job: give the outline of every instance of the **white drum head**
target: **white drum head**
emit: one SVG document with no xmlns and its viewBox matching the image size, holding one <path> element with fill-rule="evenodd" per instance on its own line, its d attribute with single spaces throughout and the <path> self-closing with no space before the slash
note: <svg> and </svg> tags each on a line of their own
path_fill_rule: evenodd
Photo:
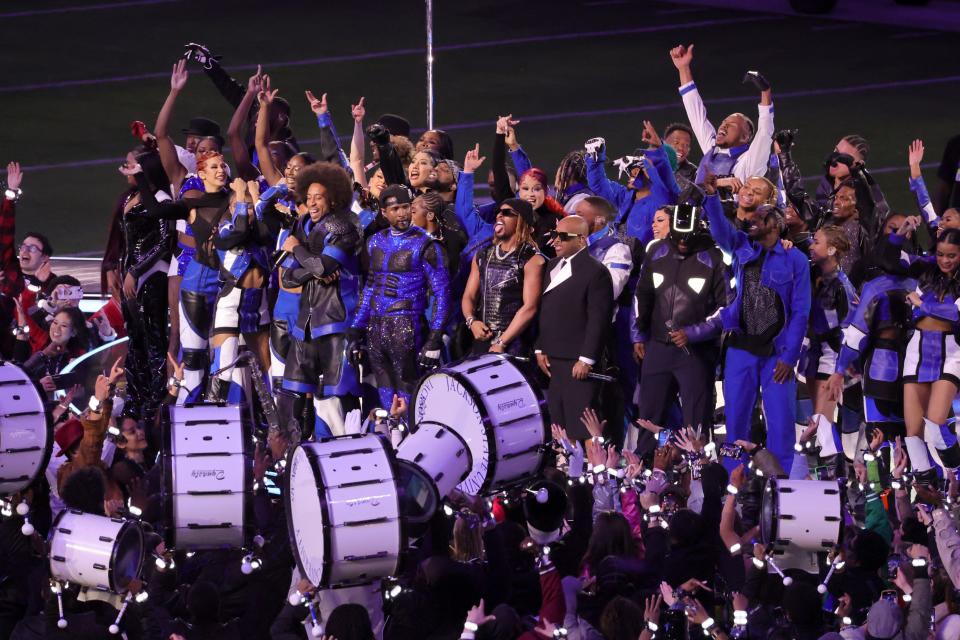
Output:
<svg viewBox="0 0 960 640">
<path fill-rule="evenodd" d="M 470 495 L 486 494 L 530 478 L 538 472 L 542 461 L 541 447 L 546 443 L 548 433 L 542 408 L 542 396 L 510 357 L 499 354 L 484 354 L 435 371 L 422 380 L 413 399 L 414 422 L 430 421 L 448 425 L 460 435 L 469 447 L 473 464 L 467 477 L 457 488 Z"/>
<path fill-rule="evenodd" d="M 48 539 L 50 570 L 53 577 L 88 587 L 120 593 L 124 591 L 133 579 L 139 577 L 144 553 L 142 530 L 137 522 L 91 514 L 69 509 L 60 513 L 51 528 Z"/>
<path fill-rule="evenodd" d="M 43 399 L 26 373 L 19 367 L 11 363 L 0 363 L 0 496 L 18 492 L 30 485 L 38 475 L 44 471 L 49 461 L 53 445 L 52 426 L 45 410 Z"/>
</svg>

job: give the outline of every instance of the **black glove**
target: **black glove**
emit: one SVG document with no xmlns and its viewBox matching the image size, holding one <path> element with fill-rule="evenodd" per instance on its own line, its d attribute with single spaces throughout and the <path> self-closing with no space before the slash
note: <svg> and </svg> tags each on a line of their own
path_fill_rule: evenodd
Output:
<svg viewBox="0 0 960 640">
<path fill-rule="evenodd" d="M 774 139 L 780 147 L 781 153 L 789 153 L 794 145 L 795 137 L 798 132 L 798 129 L 786 129 L 778 131 L 774 136 Z"/>
<path fill-rule="evenodd" d="M 442 348 L 442 333 L 438 331 L 431 331 L 419 353 L 418 360 L 418 364 L 425 369 L 433 369 L 440 365 L 440 356 Z"/>
<path fill-rule="evenodd" d="M 757 71 L 747 71 L 743 79 L 743 84 L 752 84 L 761 92 L 769 90 L 771 85 L 763 75 Z"/>
<path fill-rule="evenodd" d="M 366 135 L 369 140 L 378 146 L 383 145 L 388 143 L 390 139 L 390 133 L 388 129 L 379 123 L 375 123 L 366 128 Z"/>
<path fill-rule="evenodd" d="M 367 352 L 367 347 L 365 343 L 366 333 L 364 329 L 349 328 L 346 333 L 347 340 L 346 349 L 346 353 L 349 361 L 354 367 L 358 368 L 363 364 L 365 356 Z"/>
</svg>

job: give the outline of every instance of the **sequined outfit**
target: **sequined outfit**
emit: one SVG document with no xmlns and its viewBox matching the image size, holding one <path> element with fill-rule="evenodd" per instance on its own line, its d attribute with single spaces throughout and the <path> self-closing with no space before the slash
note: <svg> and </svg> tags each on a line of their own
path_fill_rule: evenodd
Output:
<svg viewBox="0 0 960 640">
<path fill-rule="evenodd" d="M 169 265 L 173 235 L 170 222 L 148 217 L 146 205 L 138 203 L 123 213 L 122 223 L 123 241 L 120 265 L 122 277 L 131 276 L 136 280 L 136 297 L 123 299 L 122 310 L 129 337 L 128 352 L 124 362 L 127 385 L 127 400 L 124 406 L 124 415 L 139 420 L 152 420 L 164 395 L 168 338 L 167 272 Z"/>
<path fill-rule="evenodd" d="M 477 262 L 480 278 L 480 302 L 477 317 L 498 337 L 507 329 L 523 304 L 524 270 L 528 261 L 540 254 L 536 246 L 525 243 L 505 254 L 501 253 L 497 245 L 491 243 L 477 252 Z M 516 355 L 524 355 L 529 352 L 533 339 L 529 328 L 511 341 L 507 347 L 507 352 Z M 490 340 L 474 342 L 474 353 L 485 353 L 489 350 Z"/>
<path fill-rule="evenodd" d="M 367 245 L 370 261 L 368 277 L 352 328 L 365 330 L 372 368 L 376 378 L 382 406 L 390 407 L 394 393 L 408 400 L 421 371 L 416 361 L 422 348 L 440 350 L 442 329 L 449 314 L 449 279 L 441 246 L 422 229 L 412 227 L 401 233 L 388 228 L 371 236 Z M 424 331 L 428 287 L 435 303 L 427 336 Z"/>
</svg>

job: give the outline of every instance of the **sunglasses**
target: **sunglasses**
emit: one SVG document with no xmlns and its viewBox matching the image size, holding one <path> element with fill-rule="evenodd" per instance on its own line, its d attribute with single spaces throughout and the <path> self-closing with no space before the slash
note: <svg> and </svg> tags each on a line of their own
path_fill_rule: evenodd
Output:
<svg viewBox="0 0 960 640">
<path fill-rule="evenodd" d="M 498 214 L 507 217 L 516 217 L 520 215 L 517 212 L 509 208 L 505 208 L 498 210 Z"/>
<path fill-rule="evenodd" d="M 552 240 L 559 238 L 562 241 L 569 241 L 574 239 L 583 237 L 583 234 L 579 234 L 554 230 L 549 232 L 548 236 Z"/>
</svg>

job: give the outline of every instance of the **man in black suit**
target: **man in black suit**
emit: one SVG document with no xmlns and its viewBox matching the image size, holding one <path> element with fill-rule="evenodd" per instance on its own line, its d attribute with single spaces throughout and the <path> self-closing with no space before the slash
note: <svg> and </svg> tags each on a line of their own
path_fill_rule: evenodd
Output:
<svg viewBox="0 0 960 640">
<path fill-rule="evenodd" d="M 599 389 L 599 383 L 587 377 L 600 360 L 613 309 L 613 291 L 610 273 L 605 266 L 586 251 L 589 229 L 586 221 L 578 216 L 568 216 L 558 222 L 551 242 L 558 256 L 547 263 L 539 320 L 539 335 L 535 348 L 539 367 L 550 379 L 548 403 L 552 421 L 566 428 L 571 438 L 582 440 L 589 436 L 580 418 L 585 408 L 592 405 Z"/>
</svg>

